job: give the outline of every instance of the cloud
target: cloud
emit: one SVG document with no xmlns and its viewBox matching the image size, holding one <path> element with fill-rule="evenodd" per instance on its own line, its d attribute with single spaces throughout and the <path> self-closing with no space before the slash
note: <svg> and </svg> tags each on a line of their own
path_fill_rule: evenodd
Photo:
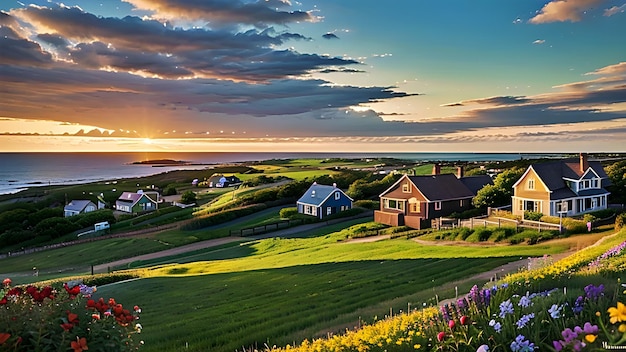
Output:
<svg viewBox="0 0 626 352">
<path fill-rule="evenodd" d="M 545 42 L 545 40 L 539 39 L 534 41 L 533 40 L 533 44 L 539 44 L 537 45 L 541 44 L 544 44 Z"/>
<path fill-rule="evenodd" d="M 226 1 L 220 0 L 205 0 L 201 1 L 191 0 L 124 0 L 139 9 L 153 12 L 157 18 L 197 20 L 208 21 L 210 25 L 222 26 L 237 23 L 251 25 L 261 28 L 274 24 L 284 25 L 290 23 L 302 21 L 314 21 L 315 18 L 310 11 L 282 11 L 278 9 L 291 6 L 288 1 L 280 0 L 249 1 L 231 0 Z"/>
<path fill-rule="evenodd" d="M 448 107 L 461 106 L 465 106 L 474 104 L 489 105 L 499 106 L 508 105 L 522 104 L 527 102 L 528 100 L 527 98 L 518 96 L 498 96 L 494 97 L 484 98 L 468 100 L 454 103 L 446 104 L 442 105 Z"/>
<path fill-rule="evenodd" d="M 329 33 L 331 32 L 327 33 L 321 36 L 325 39 L 339 39 L 339 37 L 333 33 Z"/>
<path fill-rule="evenodd" d="M 604 67 L 588 73 L 585 74 L 587 75 L 614 75 L 625 74 L 626 72 L 626 62 L 620 62 L 620 63 Z"/>
<path fill-rule="evenodd" d="M 603 16 L 609 17 L 619 13 L 623 13 L 626 9 L 626 4 L 623 5 L 618 7 L 619 6 L 614 6 L 610 8 L 605 10 Z"/>
<path fill-rule="evenodd" d="M 310 54 L 302 54 L 292 50 L 275 50 L 277 46 L 291 40 L 308 40 L 298 33 L 277 32 L 271 27 L 261 31 L 252 29 L 241 32 L 228 29 L 189 28 L 173 27 L 158 20 L 128 16 L 123 18 L 99 17 L 75 7 L 60 6 L 50 7 L 31 6 L 24 9 L 12 10 L 11 15 L 45 33 L 39 34 L 35 39 L 55 47 L 63 58 L 91 69 L 112 69 L 171 78 L 186 78 L 195 77 L 258 81 L 303 75 L 313 71 L 359 63 L 354 60 Z M 73 48 L 63 49 L 64 43 L 76 43 Z"/>
<path fill-rule="evenodd" d="M 538 14 L 529 20 L 530 23 L 537 24 L 555 22 L 563 22 L 567 21 L 576 22 L 581 20 L 581 17 L 586 11 L 603 2 L 605 0 L 553 0 L 545 5 Z"/>
</svg>

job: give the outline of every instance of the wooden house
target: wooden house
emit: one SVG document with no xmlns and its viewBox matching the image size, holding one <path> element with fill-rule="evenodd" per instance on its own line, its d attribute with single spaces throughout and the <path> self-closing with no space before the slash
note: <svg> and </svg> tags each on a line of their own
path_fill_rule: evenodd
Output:
<svg viewBox="0 0 626 352">
<path fill-rule="evenodd" d="M 513 186 L 514 192 L 512 199 L 512 213 L 518 215 L 523 215 L 526 210 L 552 216 L 571 216 L 608 208 L 608 192 L 605 188 L 610 182 L 607 175 L 599 161 L 589 161 L 586 153 L 581 153 L 578 158 L 559 160 L 542 163 L 531 164 L 525 172 Z"/>
<path fill-rule="evenodd" d="M 313 183 L 305 193 L 298 199 L 297 203 L 298 213 L 319 217 L 317 218 L 322 219 L 328 216 L 346 210 L 351 209 L 353 200 L 334 184 L 332 186 Z"/>
<path fill-rule="evenodd" d="M 157 200 L 153 199 L 151 194 L 141 193 L 123 192 L 117 200 L 116 203 L 116 210 L 128 213 L 135 214 L 146 212 L 154 211 L 158 209 L 158 205 Z"/>
<path fill-rule="evenodd" d="M 432 175 L 416 176 L 405 175 L 380 195 L 380 210 L 375 211 L 374 221 L 392 226 L 408 226 L 415 229 L 430 228 L 432 219 L 448 216 L 455 212 L 461 212 L 472 208 L 472 200 L 478 190 L 488 184 L 493 183 L 490 177 L 486 175 L 463 177 L 461 170 L 458 175 L 450 174 L 439 174 L 439 167 L 435 164 Z"/>
</svg>

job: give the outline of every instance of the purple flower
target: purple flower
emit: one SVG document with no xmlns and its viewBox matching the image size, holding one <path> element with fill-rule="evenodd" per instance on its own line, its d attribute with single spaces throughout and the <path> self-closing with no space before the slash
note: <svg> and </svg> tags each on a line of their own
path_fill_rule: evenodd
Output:
<svg viewBox="0 0 626 352">
<path fill-rule="evenodd" d="M 521 297 L 519 302 L 518 305 L 524 308 L 526 308 L 533 305 L 532 301 L 531 300 L 528 295 L 526 295 Z"/>
<path fill-rule="evenodd" d="M 560 318 L 560 312 L 562 307 L 556 304 L 553 304 L 549 310 L 548 311 L 548 312 L 553 319 L 557 319 Z"/>
<path fill-rule="evenodd" d="M 604 295 L 604 285 L 602 284 L 598 286 L 597 287 L 591 284 L 588 284 L 584 289 L 586 297 L 587 298 L 591 300 L 595 300 Z"/>
<path fill-rule="evenodd" d="M 517 324 L 518 329 L 520 329 L 526 326 L 526 324 L 530 322 L 530 320 L 534 318 L 535 316 L 534 312 L 521 317 L 516 324 Z"/>
<path fill-rule="evenodd" d="M 530 342 L 529 340 L 525 340 L 525 337 L 522 335 L 518 335 L 515 340 L 511 343 L 510 347 L 513 352 L 527 352 L 534 351 L 535 347 L 534 343 Z"/>
<path fill-rule="evenodd" d="M 584 307 L 584 298 L 581 296 L 579 296 L 576 300 L 573 307 L 572 308 L 573 313 L 578 314 L 578 313 L 583 312 L 582 311 Z"/>
<path fill-rule="evenodd" d="M 589 334 L 597 334 L 598 332 L 598 326 L 596 325 L 591 325 L 591 323 L 587 322 L 584 324 L 583 331 L 584 333 Z"/>
<path fill-rule="evenodd" d="M 496 332 L 499 333 L 501 332 L 501 323 L 498 322 L 493 319 L 489 321 L 489 326 L 493 327 Z"/>
<path fill-rule="evenodd" d="M 513 309 L 513 305 L 510 300 L 503 301 L 499 306 L 500 310 L 499 317 L 502 318 L 509 314 L 513 314 L 514 310 Z"/>
<path fill-rule="evenodd" d="M 565 344 L 569 344 L 572 341 L 578 337 L 578 334 L 570 329 L 571 328 L 566 328 L 566 329 L 562 331 L 562 335 L 565 340 Z"/>
</svg>

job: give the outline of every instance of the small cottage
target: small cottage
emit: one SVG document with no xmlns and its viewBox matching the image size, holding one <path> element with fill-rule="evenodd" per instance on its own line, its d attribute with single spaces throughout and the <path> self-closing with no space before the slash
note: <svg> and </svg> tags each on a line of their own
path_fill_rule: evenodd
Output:
<svg viewBox="0 0 626 352">
<path fill-rule="evenodd" d="M 64 217 L 68 217 L 85 213 L 91 212 L 97 210 L 97 206 L 92 201 L 88 200 L 73 200 L 64 207 Z"/>
<path fill-rule="evenodd" d="M 334 184 L 332 186 L 313 183 L 300 199 L 297 202 L 298 213 L 314 216 L 323 219 L 328 216 L 346 210 L 351 209 L 353 200 Z"/>
<path fill-rule="evenodd" d="M 124 212 L 134 214 L 146 212 L 154 211 L 158 209 L 158 205 L 157 200 L 153 199 L 154 196 L 149 194 L 143 193 L 123 192 L 117 200 L 116 203 L 116 210 Z"/>
</svg>

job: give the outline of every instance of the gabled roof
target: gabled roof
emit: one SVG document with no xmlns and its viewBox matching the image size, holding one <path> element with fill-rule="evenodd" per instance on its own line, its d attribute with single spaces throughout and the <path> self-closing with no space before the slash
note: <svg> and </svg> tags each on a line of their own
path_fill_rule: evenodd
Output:
<svg viewBox="0 0 626 352">
<path fill-rule="evenodd" d="M 493 183 L 492 178 L 488 175 L 476 175 L 474 176 L 469 176 L 461 177 L 460 180 L 473 194 L 475 196 L 479 190 L 485 186 Z"/>
<path fill-rule="evenodd" d="M 123 202 L 127 203 L 131 203 L 133 205 L 137 203 L 141 198 L 145 196 L 146 198 L 152 202 L 156 203 L 156 201 L 154 200 L 146 194 L 142 193 L 127 192 L 123 192 L 117 200 Z"/>
<path fill-rule="evenodd" d="M 474 196 L 471 190 L 453 174 L 437 174 L 439 175 L 415 176 L 407 176 L 409 180 L 413 183 L 428 201 L 438 201 L 469 198 Z"/>
<path fill-rule="evenodd" d="M 352 199 L 348 196 L 340 189 L 334 186 L 322 185 L 314 183 L 309 188 L 300 199 L 296 202 L 310 205 L 319 206 L 324 203 L 326 199 L 330 197 L 335 191 L 339 191 L 346 197 L 352 201 Z"/>
<path fill-rule="evenodd" d="M 563 179 L 578 180 L 582 179 L 588 172 L 592 172 L 602 179 L 608 178 L 608 176 L 604 170 L 600 162 L 596 161 L 588 161 L 588 165 L 591 170 L 580 170 L 580 161 L 577 159 L 563 159 L 565 160 L 560 160 L 534 164 L 530 165 L 528 171 L 532 169 L 550 191 L 555 191 L 566 186 Z M 515 187 L 523 177 L 514 185 Z"/>
<path fill-rule="evenodd" d="M 64 211 L 71 211 L 82 212 L 90 203 L 95 206 L 95 204 L 89 200 L 72 200 L 71 202 L 64 207 Z"/>
</svg>

